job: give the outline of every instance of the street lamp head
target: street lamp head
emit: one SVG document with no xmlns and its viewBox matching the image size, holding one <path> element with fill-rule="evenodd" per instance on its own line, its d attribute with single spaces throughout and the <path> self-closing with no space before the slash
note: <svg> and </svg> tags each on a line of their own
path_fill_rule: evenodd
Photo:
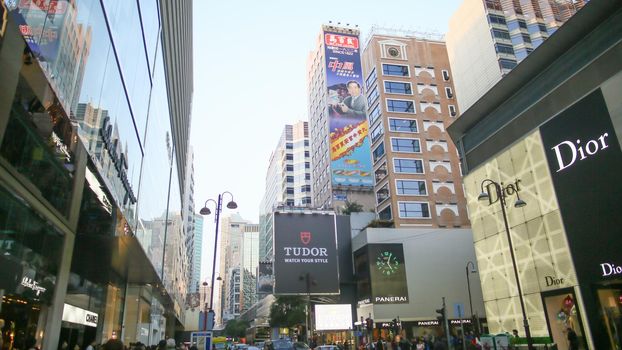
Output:
<svg viewBox="0 0 622 350">
<path fill-rule="evenodd" d="M 222 281 L 222 279 L 219 275 L 217 278 L 217 281 Z"/>
<path fill-rule="evenodd" d="M 236 209 L 237 207 L 237 205 L 233 200 L 231 201 L 227 204 L 227 208 L 230 209 Z"/>
<path fill-rule="evenodd" d="M 211 210 L 205 206 L 200 210 L 199 214 L 200 213 L 202 215 L 209 215 L 211 214 Z"/>
<path fill-rule="evenodd" d="M 489 194 L 485 192 L 481 192 L 478 197 L 478 201 L 489 200 Z"/>
<path fill-rule="evenodd" d="M 209 284 L 207 282 L 203 282 L 202 284 L 203 286 L 207 286 Z"/>
<path fill-rule="evenodd" d="M 525 201 L 519 198 L 518 198 L 514 204 L 515 209 L 516 208 L 520 208 L 525 206 L 528 204 Z"/>
</svg>

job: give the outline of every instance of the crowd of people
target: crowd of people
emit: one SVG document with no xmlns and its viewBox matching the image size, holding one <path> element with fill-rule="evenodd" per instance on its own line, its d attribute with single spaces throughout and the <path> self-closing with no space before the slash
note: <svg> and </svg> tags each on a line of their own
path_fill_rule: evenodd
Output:
<svg viewBox="0 0 622 350">
<path fill-rule="evenodd" d="M 182 343 L 176 344 L 175 340 L 171 338 L 167 340 L 162 340 L 156 345 L 147 345 L 140 342 L 135 343 L 125 344 L 120 340 L 116 339 L 110 339 L 101 344 L 97 344 L 95 340 L 85 347 L 84 350 L 198 350 L 195 344 L 189 347 Z M 63 341 L 58 350 L 69 350 L 69 346 L 67 342 Z M 82 350 L 79 345 L 75 345 L 72 350 Z M 25 350 L 39 350 L 35 347 L 28 348 Z"/>
</svg>

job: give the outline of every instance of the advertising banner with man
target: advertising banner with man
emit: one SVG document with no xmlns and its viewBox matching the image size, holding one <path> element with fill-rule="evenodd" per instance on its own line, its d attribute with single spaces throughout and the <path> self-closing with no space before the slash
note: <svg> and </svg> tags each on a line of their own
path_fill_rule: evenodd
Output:
<svg viewBox="0 0 622 350">
<path fill-rule="evenodd" d="M 368 123 L 366 113 L 366 103 L 362 88 L 362 72 L 359 40 L 358 36 L 340 33 L 324 32 L 328 111 L 330 134 L 331 178 L 334 186 L 350 186 L 373 187 L 373 180 L 371 174 L 372 169 L 370 149 L 370 142 L 368 136 Z"/>
<path fill-rule="evenodd" d="M 339 272 L 337 251 L 336 220 L 335 215 L 310 214 L 286 214 L 274 213 L 274 262 L 273 269 L 275 276 L 274 294 L 299 294 L 304 295 L 339 294 Z"/>
</svg>

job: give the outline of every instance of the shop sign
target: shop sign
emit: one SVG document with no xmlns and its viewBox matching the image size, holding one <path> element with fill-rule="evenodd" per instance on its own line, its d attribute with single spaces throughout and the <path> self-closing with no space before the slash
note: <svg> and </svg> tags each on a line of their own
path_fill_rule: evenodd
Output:
<svg viewBox="0 0 622 350">
<path fill-rule="evenodd" d="M 39 282 L 36 281 L 28 277 L 23 277 L 23 278 L 20 284 L 24 287 L 28 288 L 34 291 L 35 292 L 37 297 L 41 295 L 40 294 L 44 293 L 47 289 L 41 286 L 40 286 Z"/>
<path fill-rule="evenodd" d="M 614 275 L 622 275 L 622 266 L 617 266 L 611 263 L 602 263 L 600 264 L 602 271 L 602 277 L 606 277 Z"/>
<path fill-rule="evenodd" d="M 118 154 L 118 145 L 119 141 L 118 139 L 112 140 L 113 127 L 110 123 L 110 117 L 105 117 L 100 132 L 102 139 L 104 147 L 107 150 L 116 170 L 126 192 L 123 204 L 127 204 L 128 200 L 133 204 L 135 204 L 137 200 L 130 183 L 127 174 L 128 166 L 126 157 L 122 152 Z"/>
<path fill-rule="evenodd" d="M 364 298 L 366 299 L 360 300 L 358 301 L 358 305 L 364 305 L 372 303 L 370 302 L 372 301 L 368 298 Z"/>
<path fill-rule="evenodd" d="M 546 287 L 557 286 L 563 285 L 564 283 L 564 278 L 557 278 L 554 276 L 545 276 L 545 279 Z"/>
<path fill-rule="evenodd" d="M 84 325 L 92 327 L 97 327 L 98 321 L 98 314 L 69 304 L 64 304 L 62 320 L 71 323 Z"/>
</svg>

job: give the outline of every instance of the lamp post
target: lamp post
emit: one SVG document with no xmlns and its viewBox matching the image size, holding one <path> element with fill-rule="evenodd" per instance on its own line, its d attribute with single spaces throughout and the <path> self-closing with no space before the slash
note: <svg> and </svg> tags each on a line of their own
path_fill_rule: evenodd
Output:
<svg viewBox="0 0 622 350">
<path fill-rule="evenodd" d="M 465 269 L 467 281 L 468 294 L 469 298 L 470 314 L 471 320 L 473 320 L 473 315 L 472 298 L 470 286 L 470 273 L 476 273 L 477 271 L 475 267 L 475 265 L 472 261 L 468 261 L 466 266 Z M 479 318 L 478 316 L 476 320 L 477 324 L 477 330 L 476 332 L 479 337 L 480 330 L 479 325 Z M 469 266 L 471 266 L 471 268 L 469 271 Z"/>
<path fill-rule="evenodd" d="M 507 238 L 515 276 L 523 319 L 523 323 L 528 346 L 528 350 L 534 350 L 533 345 L 533 340 L 531 336 L 530 330 L 525 308 L 519 277 L 516 260 L 514 253 L 507 216 L 506 209 L 507 204 L 506 199 L 507 196 L 516 194 L 517 199 L 514 204 L 514 207 L 518 208 L 526 206 L 526 202 L 521 199 L 519 195 L 520 188 L 519 186 L 520 180 L 517 180 L 513 183 L 504 186 L 503 182 L 498 183 L 490 179 L 484 179 L 481 184 L 481 192 L 477 200 L 487 200 L 491 206 L 495 202 L 500 202 L 502 211 Z M 493 201 L 492 193 L 496 196 Z"/>
<path fill-rule="evenodd" d="M 318 284 L 311 276 L 312 275 L 308 272 L 300 275 L 299 278 L 300 281 L 305 281 L 306 287 L 307 297 L 305 321 L 306 325 L 307 337 L 308 344 L 312 344 L 311 343 L 313 337 L 311 329 L 312 322 L 311 317 L 311 300 L 310 296 L 311 290 L 311 286 Z"/>
<path fill-rule="evenodd" d="M 217 201 L 209 199 L 205 202 L 204 207 L 200 210 L 200 214 L 205 216 L 211 214 L 211 210 L 207 206 L 208 201 L 214 202 L 216 206 L 215 211 L 215 238 L 213 258 L 212 272 L 211 277 L 211 283 L 209 311 L 208 312 L 212 314 L 212 324 L 208 326 L 206 321 L 205 330 L 212 330 L 214 317 L 213 302 L 215 280 L 215 276 L 216 258 L 218 246 L 218 231 L 220 215 L 222 211 L 222 203 L 225 194 L 229 194 L 231 197 L 231 201 L 228 202 L 226 206 L 229 209 L 237 209 L 237 204 L 233 200 L 233 196 L 230 192 L 226 191 L 218 195 Z"/>
</svg>

